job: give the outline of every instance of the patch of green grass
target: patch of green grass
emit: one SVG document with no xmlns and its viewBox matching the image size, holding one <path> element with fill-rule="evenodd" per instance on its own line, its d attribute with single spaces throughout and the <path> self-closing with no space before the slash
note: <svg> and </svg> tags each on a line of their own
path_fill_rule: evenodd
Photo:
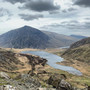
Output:
<svg viewBox="0 0 90 90">
<path fill-rule="evenodd" d="M 72 59 L 70 58 L 75 59 L 79 61 L 86 62 L 88 65 L 90 62 L 90 46 L 84 45 L 85 46 L 76 47 L 78 48 L 69 49 L 62 54 L 63 57 L 67 59 Z"/>
<path fill-rule="evenodd" d="M 0 77 L 0 86 L 5 85 L 8 83 L 6 80 Z"/>
<path fill-rule="evenodd" d="M 9 73 L 7 74 L 11 77 L 9 78 L 16 79 L 16 77 L 21 73 Z M 19 79 L 19 78 L 18 77 L 18 79 Z"/>
</svg>

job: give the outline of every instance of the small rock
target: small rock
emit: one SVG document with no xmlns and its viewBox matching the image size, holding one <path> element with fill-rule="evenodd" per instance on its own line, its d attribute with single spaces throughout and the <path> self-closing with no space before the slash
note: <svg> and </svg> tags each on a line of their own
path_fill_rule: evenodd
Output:
<svg viewBox="0 0 90 90">
<path fill-rule="evenodd" d="M 10 85 L 3 85 L 5 86 L 0 86 L 0 90 L 16 90 L 16 87 L 14 87 Z"/>
<path fill-rule="evenodd" d="M 3 72 L 0 72 L 0 76 L 1 78 L 10 79 L 10 78 L 7 73 Z"/>
</svg>

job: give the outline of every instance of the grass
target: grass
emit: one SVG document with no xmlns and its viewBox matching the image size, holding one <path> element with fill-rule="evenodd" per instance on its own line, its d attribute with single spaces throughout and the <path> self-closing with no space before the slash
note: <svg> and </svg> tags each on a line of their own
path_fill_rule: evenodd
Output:
<svg viewBox="0 0 90 90">
<path fill-rule="evenodd" d="M 0 77 L 0 86 L 5 85 L 9 84 L 8 83 L 6 80 Z"/>
<path fill-rule="evenodd" d="M 75 48 L 67 50 L 65 53 L 64 52 L 62 56 L 69 59 L 73 58 L 71 59 L 76 59 L 76 60 L 90 64 L 90 45 L 86 45 L 82 46 Z"/>
</svg>

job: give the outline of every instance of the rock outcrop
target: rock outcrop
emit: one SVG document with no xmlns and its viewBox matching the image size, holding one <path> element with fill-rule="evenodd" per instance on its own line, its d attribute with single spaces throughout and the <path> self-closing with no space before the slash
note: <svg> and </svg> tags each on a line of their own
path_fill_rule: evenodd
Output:
<svg viewBox="0 0 90 90">
<path fill-rule="evenodd" d="M 70 84 L 63 79 L 59 76 L 55 75 L 57 76 L 50 76 L 50 78 L 48 80 L 48 84 L 52 85 L 52 86 L 58 90 L 73 90 L 71 84 Z"/>
<path fill-rule="evenodd" d="M 39 81 L 36 79 L 35 79 L 29 75 L 28 74 L 24 74 L 20 76 L 22 77 L 18 78 L 21 79 L 19 81 L 11 79 L 4 79 L 10 84 L 0 86 L 0 90 L 38 90 L 41 85 Z M 12 85 L 13 85 L 13 86 L 12 87 Z"/>
<path fill-rule="evenodd" d="M 52 77 L 51 75 L 49 79 L 48 80 L 48 84 L 54 86 L 52 87 L 57 89 L 55 90 L 89 90 L 89 86 L 83 89 L 79 89 L 73 86 L 60 76 L 54 75 Z"/>
<path fill-rule="evenodd" d="M 47 61 L 46 59 L 38 57 L 39 56 L 34 56 L 26 54 L 19 54 L 26 57 L 27 57 L 29 61 L 28 63 L 31 65 L 31 69 L 28 73 L 28 74 L 31 73 L 29 74 L 34 75 L 35 67 L 36 65 L 40 65 L 45 66 L 45 65 Z"/>
</svg>

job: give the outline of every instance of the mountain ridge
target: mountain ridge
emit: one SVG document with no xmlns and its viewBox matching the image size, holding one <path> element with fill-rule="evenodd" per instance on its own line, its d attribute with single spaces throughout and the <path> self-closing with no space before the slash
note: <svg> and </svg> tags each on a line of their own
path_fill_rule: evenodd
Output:
<svg viewBox="0 0 90 90">
<path fill-rule="evenodd" d="M 90 37 L 86 38 L 76 42 L 70 46 L 70 48 L 65 51 L 62 55 L 62 57 L 63 57 L 69 60 L 70 59 L 76 60 L 87 63 L 88 65 L 90 62 Z"/>
<path fill-rule="evenodd" d="M 85 38 L 74 43 L 69 47 L 71 48 L 75 48 L 86 44 L 90 44 L 90 37 L 86 37 L 88 38 Z"/>
<path fill-rule="evenodd" d="M 38 48 L 42 49 L 49 48 L 56 48 L 64 46 L 68 46 L 74 42 L 78 40 L 78 39 L 68 36 L 60 34 L 58 34 L 51 32 L 41 31 L 35 28 L 27 26 L 22 27 L 17 29 L 12 30 L 1 35 L 0 36 L 0 45 L 1 47 L 10 48 Z"/>
<path fill-rule="evenodd" d="M 81 39 L 88 38 L 85 36 L 79 35 L 75 35 L 73 34 L 69 36 L 76 38 Z"/>
</svg>

